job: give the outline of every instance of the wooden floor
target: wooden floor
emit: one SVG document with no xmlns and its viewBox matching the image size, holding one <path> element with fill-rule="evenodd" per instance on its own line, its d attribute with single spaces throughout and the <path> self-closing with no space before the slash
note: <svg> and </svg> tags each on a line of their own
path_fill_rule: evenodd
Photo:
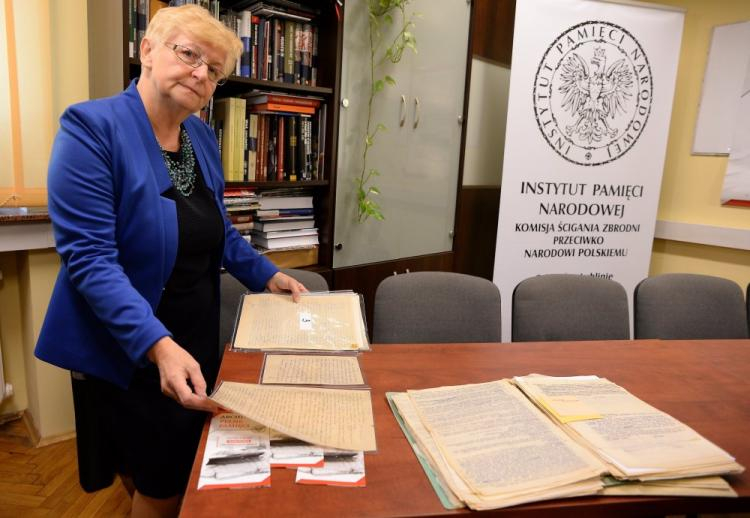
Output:
<svg viewBox="0 0 750 518">
<path fill-rule="evenodd" d="M 75 438 L 39 448 L 31 448 L 31 439 L 22 420 L 18 419 L 0 425 L 0 518 L 63 517 L 125 517 L 129 515 L 130 498 L 118 478 L 110 488 L 94 493 L 84 493 L 78 482 Z"/>
</svg>

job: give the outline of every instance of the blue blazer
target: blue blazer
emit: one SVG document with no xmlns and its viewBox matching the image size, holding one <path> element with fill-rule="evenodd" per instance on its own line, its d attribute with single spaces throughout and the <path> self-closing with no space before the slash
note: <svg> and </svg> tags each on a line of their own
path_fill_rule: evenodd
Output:
<svg viewBox="0 0 750 518">
<path fill-rule="evenodd" d="M 136 367 L 147 364 L 146 352 L 159 338 L 172 335 L 155 316 L 163 289 L 172 271 L 177 254 L 178 226 L 175 202 L 160 195 L 172 186 L 162 155 L 134 80 L 124 92 L 111 98 L 85 102 L 69 107 L 62 116 L 50 159 L 48 177 L 49 211 L 62 264 L 35 350 L 37 358 L 60 367 L 85 373 L 110 381 L 124 388 L 128 386 Z M 223 255 L 220 259 L 225 268 L 253 291 L 263 291 L 267 282 L 278 270 L 269 260 L 255 252 L 225 217 Z M 225 214 L 222 198 L 224 187 L 220 157 L 215 137 L 211 129 L 196 117 L 190 116 L 183 124 L 190 137 L 206 185 L 213 193 L 218 208 Z"/>
</svg>

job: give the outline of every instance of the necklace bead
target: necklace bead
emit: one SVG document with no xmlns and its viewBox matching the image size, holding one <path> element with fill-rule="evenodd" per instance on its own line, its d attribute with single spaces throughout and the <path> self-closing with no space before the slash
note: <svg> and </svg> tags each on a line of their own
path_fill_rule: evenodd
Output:
<svg viewBox="0 0 750 518">
<path fill-rule="evenodd" d="M 170 178 L 174 187 L 182 196 L 189 197 L 194 190 L 196 177 L 195 168 L 195 157 L 190 139 L 185 129 L 181 127 L 180 134 L 180 156 L 179 160 L 173 159 L 169 152 L 160 147 Z"/>
</svg>

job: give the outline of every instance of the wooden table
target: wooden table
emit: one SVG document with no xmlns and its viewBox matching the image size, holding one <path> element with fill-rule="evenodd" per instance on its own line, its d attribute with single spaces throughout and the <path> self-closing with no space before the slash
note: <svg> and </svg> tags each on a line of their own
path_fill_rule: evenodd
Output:
<svg viewBox="0 0 750 518">
<path fill-rule="evenodd" d="M 366 455 L 366 489 L 295 485 L 294 470 L 273 470 L 271 488 L 240 490 L 196 490 L 207 430 L 206 426 L 180 513 L 184 517 L 259 516 L 354 517 L 437 516 L 469 513 L 465 510 L 447 511 L 441 505 L 386 403 L 384 392 L 488 381 L 532 373 L 563 376 L 594 374 L 610 379 L 645 401 L 679 419 L 736 457 L 737 461 L 750 469 L 750 340 L 664 341 L 638 341 L 421 345 L 376 345 L 360 359 L 367 382 L 371 384 L 378 452 Z M 585 497 L 536 503 L 482 513 L 489 516 L 638 516 L 696 513 L 750 511 L 750 473 L 728 478 L 740 498 L 612 497 Z M 257 383 L 262 353 L 225 353 L 219 379 Z"/>
</svg>

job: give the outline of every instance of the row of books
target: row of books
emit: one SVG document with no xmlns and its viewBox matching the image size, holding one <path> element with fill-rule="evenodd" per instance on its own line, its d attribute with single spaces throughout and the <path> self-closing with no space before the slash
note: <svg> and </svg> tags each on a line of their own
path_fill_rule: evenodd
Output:
<svg viewBox="0 0 750 518">
<path fill-rule="evenodd" d="M 258 13 L 262 12 L 268 14 L 258 15 L 248 9 L 238 13 L 229 13 L 237 19 L 225 21 L 228 26 L 237 25 L 237 33 L 243 44 L 243 52 L 235 72 L 236 76 L 288 83 L 317 86 L 317 67 L 318 27 L 310 23 L 312 12 L 309 17 L 302 11 L 289 12 L 277 9 L 254 10 Z"/>
<path fill-rule="evenodd" d="M 144 36 L 149 22 L 155 13 L 163 7 L 193 4 L 203 7 L 213 14 L 217 19 L 220 18 L 220 11 L 221 9 L 219 0 L 173 0 L 169 1 L 161 0 L 128 0 L 128 45 L 129 58 L 138 58 L 140 43 Z"/>
<path fill-rule="evenodd" d="M 317 55 L 319 30 L 314 20 L 318 13 L 316 9 L 291 1 L 286 1 L 271 3 L 259 1 L 233 3 L 232 9 L 223 9 L 219 0 L 128 0 L 128 20 L 129 58 L 137 58 L 141 41 L 151 18 L 161 7 L 196 4 L 205 8 L 237 34 L 243 44 L 243 52 L 235 70 L 236 76 L 295 84 L 317 86 Z"/>
<path fill-rule="evenodd" d="M 254 191 L 244 188 L 230 188 L 225 189 L 224 201 L 229 217 L 233 225 L 243 237 L 261 251 L 311 247 L 318 244 L 318 230 L 315 225 L 313 209 L 313 196 L 303 191 L 280 189 L 257 195 Z"/>
<path fill-rule="evenodd" d="M 299 181 L 324 179 L 324 167 L 325 132 L 327 109 L 320 99 L 282 94 L 255 92 L 240 98 L 227 98 L 214 100 L 211 107 L 210 123 L 217 135 L 226 182 Z"/>
</svg>

